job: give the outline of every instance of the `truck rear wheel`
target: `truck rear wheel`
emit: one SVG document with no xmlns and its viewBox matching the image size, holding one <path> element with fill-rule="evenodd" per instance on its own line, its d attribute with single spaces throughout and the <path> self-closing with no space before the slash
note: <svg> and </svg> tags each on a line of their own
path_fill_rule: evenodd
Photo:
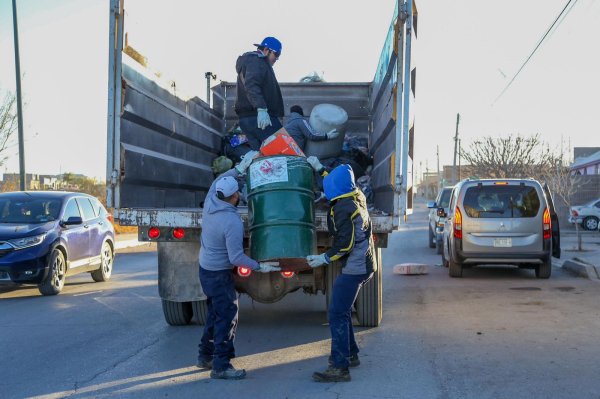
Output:
<svg viewBox="0 0 600 399">
<path fill-rule="evenodd" d="M 207 301 L 205 300 L 201 300 L 199 301 L 195 301 L 191 302 L 193 310 L 194 315 L 196 318 L 197 323 L 200 325 L 204 325 L 206 322 L 207 317 L 208 313 Z"/>
<path fill-rule="evenodd" d="M 360 325 L 366 327 L 376 327 L 380 325 L 382 318 L 383 289 L 382 278 L 383 272 L 381 258 L 381 248 L 376 248 L 375 259 L 377 266 L 377 270 L 371 279 L 361 288 L 356 301 L 357 318 Z"/>
<path fill-rule="evenodd" d="M 192 302 L 176 302 L 162 299 L 162 306 L 165 319 L 168 324 L 173 326 L 177 326 L 188 325 L 193 317 Z"/>
</svg>

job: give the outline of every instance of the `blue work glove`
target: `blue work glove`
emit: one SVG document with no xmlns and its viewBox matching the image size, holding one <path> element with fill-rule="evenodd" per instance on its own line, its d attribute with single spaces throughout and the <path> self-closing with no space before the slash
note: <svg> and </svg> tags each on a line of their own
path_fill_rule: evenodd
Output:
<svg viewBox="0 0 600 399">
<path fill-rule="evenodd" d="M 326 133 L 327 139 L 329 140 L 334 139 L 338 137 L 340 133 L 335 129 L 332 129 L 332 130 Z"/>
<path fill-rule="evenodd" d="M 259 262 L 259 269 L 256 271 L 263 273 L 267 273 L 271 272 L 280 271 L 281 269 L 279 266 L 279 262 Z"/>
<path fill-rule="evenodd" d="M 258 111 L 257 118 L 257 127 L 263 130 L 268 126 L 272 125 L 270 117 L 266 108 L 258 108 L 257 111 Z"/>
<path fill-rule="evenodd" d="M 309 156 L 307 159 L 307 161 L 316 172 L 319 173 L 324 169 L 323 165 L 322 165 L 317 157 L 313 156 Z"/>
<path fill-rule="evenodd" d="M 323 254 L 317 255 L 310 255 L 306 257 L 308 263 L 310 267 L 314 268 L 317 267 L 327 264 L 329 264 L 329 260 L 326 254 L 324 252 Z"/>
<path fill-rule="evenodd" d="M 235 168 L 240 174 L 244 174 L 252 162 L 253 160 L 259 153 L 258 151 L 249 151 L 249 152 L 242 156 L 239 164 L 235 166 Z"/>
</svg>

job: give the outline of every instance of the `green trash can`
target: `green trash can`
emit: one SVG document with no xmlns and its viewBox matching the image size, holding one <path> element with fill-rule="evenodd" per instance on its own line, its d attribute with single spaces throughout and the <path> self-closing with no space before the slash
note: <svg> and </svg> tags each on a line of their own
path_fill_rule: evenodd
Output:
<svg viewBox="0 0 600 399">
<path fill-rule="evenodd" d="M 289 258 L 303 258 L 310 254 L 316 253 L 316 239 L 313 182 L 313 171 L 305 157 L 276 155 L 257 159 L 251 164 L 247 178 L 248 204 L 248 218 L 249 224 L 251 257 L 258 261 Z"/>
</svg>

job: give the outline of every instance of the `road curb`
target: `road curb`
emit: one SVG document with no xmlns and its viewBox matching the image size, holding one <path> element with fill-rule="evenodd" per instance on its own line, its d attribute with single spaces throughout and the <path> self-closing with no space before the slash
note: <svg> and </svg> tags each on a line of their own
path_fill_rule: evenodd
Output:
<svg viewBox="0 0 600 399">
<path fill-rule="evenodd" d="M 586 263 L 582 261 L 577 258 L 573 258 L 565 261 L 562 266 L 562 268 L 576 275 L 592 280 L 599 280 L 600 278 L 597 268 L 593 265 Z"/>
<path fill-rule="evenodd" d="M 135 247 L 143 245 L 147 245 L 150 243 L 146 242 L 141 242 L 136 239 L 132 239 L 130 240 L 116 241 L 115 246 L 115 250 L 119 250 L 127 248 Z"/>
</svg>

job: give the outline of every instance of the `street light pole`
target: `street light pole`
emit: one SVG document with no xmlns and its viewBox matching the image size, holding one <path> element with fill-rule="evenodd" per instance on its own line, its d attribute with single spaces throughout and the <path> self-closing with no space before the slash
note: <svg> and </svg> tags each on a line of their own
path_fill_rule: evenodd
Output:
<svg viewBox="0 0 600 399">
<path fill-rule="evenodd" d="M 16 83 L 16 91 L 18 126 L 19 156 L 20 180 L 20 190 L 24 192 L 26 183 L 25 164 L 23 124 L 22 109 L 21 84 L 20 59 L 19 50 L 17 15 L 16 0 L 12 0 L 13 14 L 14 41 L 15 57 Z"/>
</svg>

